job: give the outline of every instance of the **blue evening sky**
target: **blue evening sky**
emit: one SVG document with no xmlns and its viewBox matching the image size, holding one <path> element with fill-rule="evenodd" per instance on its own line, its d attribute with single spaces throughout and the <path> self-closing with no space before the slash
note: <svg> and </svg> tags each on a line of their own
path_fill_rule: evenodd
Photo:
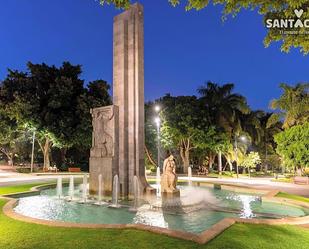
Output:
<svg viewBox="0 0 309 249">
<path fill-rule="evenodd" d="M 237 91 L 246 96 L 250 105 L 254 108 L 267 109 L 270 100 L 279 96 L 280 92 L 278 86 L 280 82 L 286 82 L 292 84 L 299 82 L 308 81 L 309 57 L 301 54 L 298 50 L 294 49 L 288 54 L 280 52 L 279 44 L 274 44 L 269 48 L 265 49 L 262 42 L 266 32 L 262 23 L 262 17 L 254 12 L 244 11 L 235 18 L 230 17 L 224 24 L 221 20 L 221 6 L 211 6 L 199 12 L 194 11 L 186 12 L 182 7 L 174 8 L 169 5 L 167 0 L 140 0 L 144 4 L 145 18 L 145 95 L 147 100 L 151 100 L 168 93 L 175 95 L 187 95 L 196 94 L 196 89 L 206 81 L 210 80 L 221 84 L 229 82 L 235 83 Z M 112 84 L 112 30 L 113 16 L 120 12 L 111 6 L 101 7 L 96 0 L 1 0 L 0 5 L 0 80 L 4 79 L 8 68 L 24 70 L 27 61 L 59 65 L 64 61 L 69 61 L 74 64 L 80 64 L 84 67 L 82 76 L 85 82 L 101 78 Z"/>
</svg>

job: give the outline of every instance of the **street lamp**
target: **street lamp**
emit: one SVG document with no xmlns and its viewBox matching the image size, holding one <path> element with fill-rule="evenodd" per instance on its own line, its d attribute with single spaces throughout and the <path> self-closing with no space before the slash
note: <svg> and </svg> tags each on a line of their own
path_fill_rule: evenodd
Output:
<svg viewBox="0 0 309 249">
<path fill-rule="evenodd" d="M 160 107 L 159 105 L 155 105 L 155 107 L 154 108 L 157 113 L 159 112 L 161 108 Z"/>
<path fill-rule="evenodd" d="M 238 161 L 238 141 L 237 143 L 238 138 L 236 134 L 234 135 L 235 145 L 235 156 L 236 166 L 236 170 L 237 178 L 239 178 L 239 174 Z M 244 136 L 240 136 L 239 138 L 242 142 L 246 142 L 247 138 Z"/>
<path fill-rule="evenodd" d="M 160 167 L 160 124 L 161 122 L 160 117 L 157 117 L 156 116 L 155 121 L 157 128 L 157 166 Z"/>
</svg>

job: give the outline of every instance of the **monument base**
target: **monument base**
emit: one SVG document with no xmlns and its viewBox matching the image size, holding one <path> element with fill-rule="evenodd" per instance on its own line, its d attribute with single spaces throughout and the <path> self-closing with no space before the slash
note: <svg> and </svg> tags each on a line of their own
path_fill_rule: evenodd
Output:
<svg viewBox="0 0 309 249">
<path fill-rule="evenodd" d="M 102 186 L 103 194 L 106 196 L 111 196 L 112 194 L 112 182 L 113 176 L 112 172 L 113 158 L 109 157 L 101 158 L 94 157 L 90 157 L 90 162 L 89 189 L 89 193 L 92 194 L 97 194 L 98 192 L 99 186 L 99 182 L 98 177 L 101 173 L 102 177 Z"/>
<path fill-rule="evenodd" d="M 161 192 L 162 199 L 167 198 L 179 198 L 180 196 L 180 190 L 176 189 L 178 190 L 171 192 Z"/>
</svg>

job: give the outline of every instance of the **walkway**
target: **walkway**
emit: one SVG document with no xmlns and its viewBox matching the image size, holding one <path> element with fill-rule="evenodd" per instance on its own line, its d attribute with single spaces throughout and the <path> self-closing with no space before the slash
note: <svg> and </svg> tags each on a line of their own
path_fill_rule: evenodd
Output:
<svg viewBox="0 0 309 249">
<path fill-rule="evenodd" d="M 309 197 L 309 185 L 298 185 L 290 183 L 276 182 L 272 182 L 270 178 L 233 178 L 218 178 L 196 177 L 192 177 L 192 181 L 207 182 L 211 183 L 226 184 L 230 184 L 239 186 L 244 187 L 249 187 L 262 190 L 266 189 L 277 190 L 288 193 L 293 194 Z M 42 174 L 38 175 L 34 174 L 23 174 L 5 170 L 0 169 L 0 186 L 5 186 L 19 184 L 25 184 L 34 182 L 49 182 L 53 181 L 57 178 L 58 174 Z M 186 180 L 189 178 L 184 176 L 179 176 L 179 180 Z M 69 178 L 70 174 L 65 174 L 62 178 Z M 75 177 L 82 177 L 82 174 L 80 174 Z M 148 178 L 154 178 L 156 177 L 150 176 Z"/>
<path fill-rule="evenodd" d="M 46 183 L 54 181 L 58 176 L 58 174 L 49 174 L 43 175 L 29 174 L 25 174 L 9 171 L 4 170 L 0 169 L 0 186 L 6 186 L 19 184 L 36 183 Z M 69 178 L 70 174 L 63 175 L 63 179 Z M 82 174 L 78 174 L 80 175 L 76 175 L 76 177 L 82 177 Z"/>
</svg>

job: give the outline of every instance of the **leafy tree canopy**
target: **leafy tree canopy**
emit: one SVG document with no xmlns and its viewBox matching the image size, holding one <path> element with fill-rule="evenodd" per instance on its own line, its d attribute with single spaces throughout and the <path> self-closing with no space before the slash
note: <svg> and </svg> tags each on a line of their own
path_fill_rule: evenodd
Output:
<svg viewBox="0 0 309 249">
<path fill-rule="evenodd" d="M 39 143 L 42 151 L 44 151 L 44 164 L 47 168 L 49 164 L 48 159 L 49 147 L 52 145 L 59 148 L 67 149 L 76 146 L 89 147 L 91 139 L 91 118 L 89 109 L 94 107 L 107 105 L 111 103 L 110 97 L 108 92 L 109 87 L 106 82 L 101 80 L 90 82 L 87 88 L 84 87 L 84 81 L 80 79 L 81 69 L 80 65 L 73 66 L 68 62 L 64 62 L 61 67 L 49 66 L 45 64 L 33 64 L 29 62 L 27 65 L 29 71 L 23 72 L 9 70 L 7 77 L 2 83 L 0 90 L 0 101 L 2 112 L 9 116 L 11 120 L 16 120 L 19 126 L 26 125 L 36 130 Z"/>
<path fill-rule="evenodd" d="M 287 166 L 294 168 L 295 167 L 309 167 L 309 121 L 301 125 L 297 125 L 287 129 L 275 135 L 275 141 L 277 144 L 277 153 L 282 157 L 283 163 Z"/>
<path fill-rule="evenodd" d="M 215 5 L 223 5 L 223 20 L 225 20 L 228 15 L 232 15 L 234 18 L 242 9 L 249 10 L 254 10 L 264 17 L 264 21 L 269 18 L 286 19 L 296 18 L 294 11 L 296 9 L 305 11 L 301 17 L 309 19 L 309 0 L 282 0 L 278 1 L 264 0 L 212 0 L 214 1 L 206 0 L 167 0 L 173 6 L 177 6 L 184 3 L 186 10 L 200 10 L 206 8 L 211 1 Z M 282 41 L 281 50 L 288 53 L 291 47 L 297 47 L 305 54 L 309 53 L 309 36 L 300 32 L 309 31 L 309 29 L 304 27 L 300 27 L 296 29 L 299 33 L 291 35 L 285 34 L 280 32 L 276 29 L 269 29 L 264 41 L 265 46 L 268 47 L 273 42 Z M 113 4 L 118 8 L 128 8 L 132 1 L 130 0 L 100 0 L 100 4 Z"/>
<path fill-rule="evenodd" d="M 271 118 L 268 123 L 268 127 L 279 121 L 280 119 L 284 120 L 283 124 L 283 128 L 288 128 L 294 125 L 302 124 L 309 121 L 309 83 L 300 83 L 294 86 L 290 86 L 286 84 L 282 83 L 279 87 L 283 90 L 283 94 L 277 99 L 271 101 L 271 108 L 274 109 L 279 110 L 279 112 L 273 114 Z"/>
<path fill-rule="evenodd" d="M 247 168 L 254 168 L 259 164 L 261 163 L 261 160 L 258 152 L 253 152 L 253 151 L 245 155 L 242 162 L 241 161 L 241 165 Z"/>
</svg>

